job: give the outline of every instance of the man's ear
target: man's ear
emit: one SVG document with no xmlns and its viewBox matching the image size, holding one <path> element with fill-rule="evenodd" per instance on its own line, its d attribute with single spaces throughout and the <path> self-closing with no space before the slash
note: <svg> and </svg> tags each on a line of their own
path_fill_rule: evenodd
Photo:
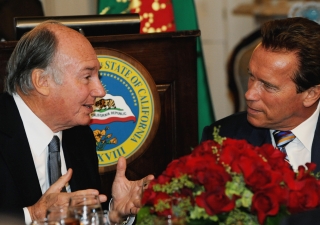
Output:
<svg viewBox="0 0 320 225">
<path fill-rule="evenodd" d="M 35 90 L 39 93 L 43 95 L 48 95 L 49 93 L 49 79 L 48 81 L 49 76 L 48 75 L 44 75 L 44 70 L 40 69 L 34 69 L 32 72 L 31 76 L 32 78 L 32 82 Z"/>
<path fill-rule="evenodd" d="M 313 104 L 319 100 L 320 96 L 320 85 L 316 85 L 316 86 L 309 88 L 306 92 L 306 96 L 303 102 L 303 103 L 305 107 L 309 107 L 313 105 Z"/>
</svg>

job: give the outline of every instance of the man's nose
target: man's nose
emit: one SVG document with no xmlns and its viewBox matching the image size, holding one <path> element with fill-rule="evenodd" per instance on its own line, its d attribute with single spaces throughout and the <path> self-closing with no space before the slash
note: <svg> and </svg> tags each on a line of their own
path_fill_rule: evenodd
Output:
<svg viewBox="0 0 320 225">
<path fill-rule="evenodd" d="M 248 101 L 252 100 L 250 101 L 257 100 L 259 97 L 259 91 L 258 89 L 260 88 L 258 83 L 256 82 L 249 82 L 248 85 L 248 89 L 245 94 L 245 99 Z"/>
<path fill-rule="evenodd" d="M 100 81 L 100 80 L 96 82 L 94 87 L 91 93 L 93 95 L 91 96 L 98 97 L 104 97 L 106 94 L 106 92 Z"/>
</svg>

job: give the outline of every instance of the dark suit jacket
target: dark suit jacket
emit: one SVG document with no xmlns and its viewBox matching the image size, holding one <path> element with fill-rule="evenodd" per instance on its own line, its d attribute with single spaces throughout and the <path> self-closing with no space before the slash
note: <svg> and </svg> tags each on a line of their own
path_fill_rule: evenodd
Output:
<svg viewBox="0 0 320 225">
<path fill-rule="evenodd" d="M 266 143 L 272 143 L 270 135 L 269 129 L 262 128 L 258 128 L 251 125 L 247 120 L 247 116 L 246 112 L 240 112 L 227 117 L 215 122 L 211 125 L 204 128 L 201 141 L 208 140 L 213 140 L 213 127 L 217 127 L 220 126 L 220 130 L 219 134 L 223 137 L 227 137 L 237 139 L 245 139 L 251 144 L 255 146 L 260 146 Z M 320 171 L 320 118 L 318 120 L 312 146 L 311 161 L 317 164 L 315 172 Z"/>
<path fill-rule="evenodd" d="M 252 126 L 247 120 L 247 116 L 246 112 L 241 112 L 227 117 L 216 122 L 211 125 L 204 128 L 201 141 L 209 140 L 213 140 L 213 127 L 220 127 L 220 136 L 224 137 L 228 137 L 236 139 L 245 139 L 250 143 L 255 146 L 260 146 L 266 143 L 272 143 L 270 135 L 269 129 L 259 128 Z M 320 209 L 316 209 L 314 210 L 290 216 L 282 221 L 281 225 L 311 225 L 320 224 Z M 317 164 L 316 172 L 320 171 L 320 119 L 318 118 L 316 129 L 312 146 L 311 161 Z"/>
<path fill-rule="evenodd" d="M 29 145 L 19 112 L 12 96 L 6 93 L 0 94 L 0 188 L 0 213 L 18 214 L 23 220 L 23 212 L 22 208 L 32 205 L 38 201 L 42 194 L 32 157 Z M 73 174 L 69 183 L 72 191 L 74 191 L 91 188 L 100 190 L 100 179 L 98 169 L 98 161 L 95 149 L 95 141 L 92 130 L 87 126 L 77 126 L 62 132 L 63 137 L 62 142 L 63 149 L 67 167 L 73 169 Z"/>
</svg>

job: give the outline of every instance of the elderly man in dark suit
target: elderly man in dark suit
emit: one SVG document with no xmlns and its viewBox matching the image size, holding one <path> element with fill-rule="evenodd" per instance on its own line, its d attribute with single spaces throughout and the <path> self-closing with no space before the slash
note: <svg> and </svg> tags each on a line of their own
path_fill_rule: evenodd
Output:
<svg viewBox="0 0 320 225">
<path fill-rule="evenodd" d="M 320 170 L 320 122 L 319 118 L 320 78 L 320 25 L 305 18 L 290 18 L 280 20 L 270 21 L 264 24 L 261 29 L 262 40 L 255 49 L 252 54 L 248 67 L 249 78 L 248 83 L 248 89 L 245 95 L 247 108 L 246 112 L 238 113 L 227 117 L 205 128 L 203 132 L 202 141 L 212 139 L 213 127 L 220 127 L 220 135 L 237 139 L 244 139 L 256 146 L 260 146 L 265 143 L 271 143 L 287 154 L 287 159 L 294 170 L 308 162 L 313 162 L 317 164 L 316 172 Z M 312 212 L 296 215 L 300 218 L 310 218 L 316 213 Z M 312 224 L 300 222 L 305 220 L 297 220 L 289 218 L 290 224 Z M 320 216 L 315 224 L 320 224 Z"/>
<path fill-rule="evenodd" d="M 88 124 L 90 120 L 90 115 L 96 97 L 105 96 L 105 91 L 100 82 L 98 74 L 100 65 L 94 50 L 88 40 L 81 34 L 54 21 L 48 21 L 41 24 L 21 38 L 12 54 L 8 63 L 8 72 L 5 82 L 5 93 L 0 95 L 0 177 L 1 181 L 0 190 L 0 214 L 14 214 L 22 218 L 28 223 L 32 220 L 44 218 L 49 207 L 53 205 L 66 205 L 71 196 L 79 194 L 99 194 L 100 188 L 100 183 L 98 169 L 98 161 L 95 149 L 95 140 Z M 122 221 L 123 217 L 137 213 L 141 205 L 140 198 L 145 184 L 154 178 L 152 174 L 138 181 L 128 181 L 125 176 L 126 163 L 123 157 L 118 162 L 116 175 L 112 188 L 112 199 L 111 210 L 116 213 L 112 214 L 111 221 L 115 223 Z M 52 158 L 58 157 L 61 165 L 61 169 L 55 170 L 50 169 L 51 155 L 50 145 L 54 139 L 56 149 L 62 150 Z M 106 196 L 100 194 L 99 197 L 102 202 L 106 201 Z M 51 177 L 56 174 L 56 180 Z"/>
</svg>

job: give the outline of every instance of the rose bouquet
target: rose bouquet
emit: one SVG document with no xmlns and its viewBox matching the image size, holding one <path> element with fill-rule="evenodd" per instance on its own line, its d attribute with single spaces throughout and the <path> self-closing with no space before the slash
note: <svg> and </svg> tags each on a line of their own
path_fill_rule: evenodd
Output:
<svg viewBox="0 0 320 225">
<path fill-rule="evenodd" d="M 200 224 L 217 224 L 221 225 L 242 224 L 278 224 L 284 215 L 300 212 L 320 206 L 320 183 L 312 172 L 315 168 L 315 164 L 311 163 L 299 167 L 297 173 L 293 172 L 288 163 L 284 159 L 286 155 L 269 144 L 258 147 L 253 146 L 245 141 L 219 137 L 217 128 L 214 132 L 214 140 L 205 141 L 193 149 L 192 153 L 172 161 L 161 175 L 151 182 L 143 197 L 143 202 L 145 206 L 138 215 L 138 224 L 152 224 L 154 219 L 163 216 L 168 216 L 186 219 L 186 223 L 191 224 L 196 221 L 200 221 Z"/>
</svg>

